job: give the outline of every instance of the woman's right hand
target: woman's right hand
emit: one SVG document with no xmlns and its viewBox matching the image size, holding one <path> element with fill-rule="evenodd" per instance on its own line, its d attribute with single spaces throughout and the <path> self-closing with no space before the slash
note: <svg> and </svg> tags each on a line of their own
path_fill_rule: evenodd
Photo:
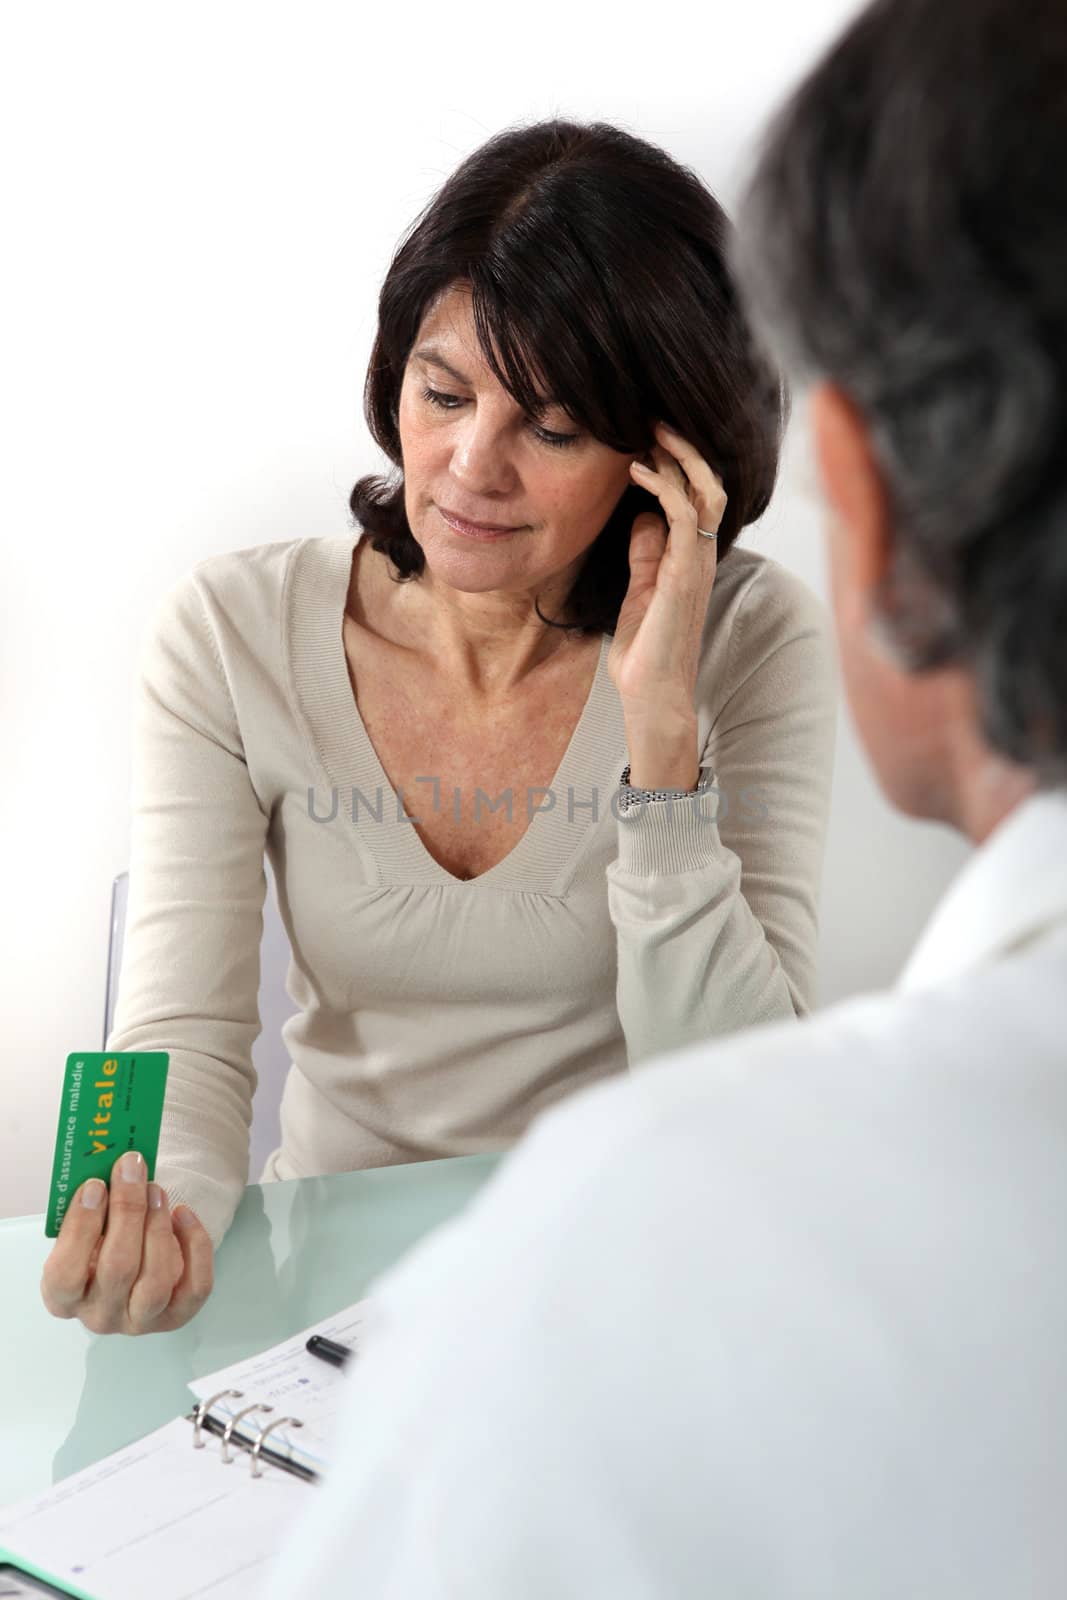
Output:
<svg viewBox="0 0 1067 1600">
<path fill-rule="evenodd" d="M 213 1248 L 208 1234 L 191 1208 L 180 1204 L 171 1215 L 165 1192 L 156 1183 L 147 1183 L 145 1162 L 139 1153 L 127 1152 L 112 1168 L 110 1190 L 100 1178 L 87 1181 L 72 1197 L 55 1244 L 46 1261 L 41 1282 L 42 1299 L 49 1312 L 60 1319 L 78 1318 L 90 1332 L 138 1334 L 172 1331 L 189 1321 L 206 1301 L 213 1285 Z"/>
</svg>

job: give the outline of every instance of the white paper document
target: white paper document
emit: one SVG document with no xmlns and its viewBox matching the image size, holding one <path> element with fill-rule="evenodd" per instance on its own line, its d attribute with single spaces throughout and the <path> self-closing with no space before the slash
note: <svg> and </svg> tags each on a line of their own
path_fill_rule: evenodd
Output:
<svg viewBox="0 0 1067 1600">
<path fill-rule="evenodd" d="M 318 1488 L 268 1464 L 259 1479 L 252 1479 L 248 1453 L 236 1450 L 228 1467 L 221 1460 L 221 1439 L 205 1434 L 205 1449 L 193 1451 L 191 1422 L 179 1418 L 138 1442 L 65 1480 L 38 1497 L 0 1513 L 0 1543 L 20 1561 L 34 1565 L 60 1585 L 66 1583 L 99 1600 L 191 1600 L 210 1593 L 212 1600 L 252 1600 L 263 1593 L 267 1565 Z"/>
<path fill-rule="evenodd" d="M 58 1584 L 97 1600 L 248 1600 L 262 1595 L 268 1564 L 320 1488 L 261 1457 L 261 1476 L 253 1478 L 250 1452 L 231 1445 L 230 1462 L 223 1461 L 221 1437 L 203 1430 L 203 1449 L 194 1448 L 194 1424 L 183 1416 L 35 1497 L 0 1511 L 0 1551 Z M 301 1429 L 278 1427 L 263 1445 L 279 1449 L 320 1474 L 327 1468 L 337 1417 L 347 1392 L 343 1371 L 306 1353 L 305 1341 L 316 1332 L 356 1351 L 365 1308 L 360 1302 L 254 1357 L 195 1380 L 189 1386 L 198 1399 L 209 1399 L 225 1388 L 239 1389 L 243 1395 L 213 1405 L 210 1415 L 221 1420 L 254 1403 L 273 1409 L 252 1413 L 234 1432 L 251 1442 L 273 1419 L 294 1416 L 303 1422 Z"/>
</svg>

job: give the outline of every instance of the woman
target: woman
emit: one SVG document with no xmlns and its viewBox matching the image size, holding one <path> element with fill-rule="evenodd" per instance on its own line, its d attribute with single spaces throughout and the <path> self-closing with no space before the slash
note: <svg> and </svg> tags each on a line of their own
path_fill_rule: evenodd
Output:
<svg viewBox="0 0 1067 1600">
<path fill-rule="evenodd" d="M 300 1009 L 283 1030 L 292 1061 L 282 1107 L 283 1141 L 262 1176 L 284 1178 L 504 1147 L 550 1102 L 590 1081 L 712 1034 L 807 1012 L 814 1003 L 817 891 L 829 801 L 835 710 L 834 662 L 821 606 L 784 568 L 734 544 L 771 498 L 785 408 L 779 382 L 756 353 L 723 261 L 729 224 L 700 180 L 653 147 L 610 126 L 552 122 L 500 134 L 460 165 L 397 252 L 382 291 L 365 401 L 371 431 L 399 473 L 359 480 L 350 499 L 358 534 L 256 547 L 203 561 L 164 601 L 142 656 L 130 907 L 118 1010 L 108 1049 L 168 1049 L 171 1063 L 156 1185 L 115 1183 L 97 1272 L 90 1265 L 108 1203 L 103 1184 L 58 1242 L 45 1274 L 45 1302 L 101 1331 L 176 1327 L 210 1289 L 210 1262 L 247 1181 L 264 850 L 270 855 L 293 953 L 288 989 Z"/>
</svg>

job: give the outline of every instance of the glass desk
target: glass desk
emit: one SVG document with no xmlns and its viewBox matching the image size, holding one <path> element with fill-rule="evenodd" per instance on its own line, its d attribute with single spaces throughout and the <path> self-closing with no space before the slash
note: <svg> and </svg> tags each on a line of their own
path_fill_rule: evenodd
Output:
<svg viewBox="0 0 1067 1600">
<path fill-rule="evenodd" d="M 44 1237 L 42 1215 L 0 1222 L 0 1505 L 29 1496 L 192 1408 L 187 1381 L 264 1349 L 361 1298 L 369 1282 L 425 1233 L 463 1208 L 502 1158 L 482 1155 L 249 1187 L 215 1259 L 215 1287 L 206 1305 L 186 1327 L 171 1333 L 138 1337 L 91 1335 L 77 1322 L 54 1319 L 45 1311 L 38 1292 L 41 1269 L 53 1242 Z"/>
</svg>

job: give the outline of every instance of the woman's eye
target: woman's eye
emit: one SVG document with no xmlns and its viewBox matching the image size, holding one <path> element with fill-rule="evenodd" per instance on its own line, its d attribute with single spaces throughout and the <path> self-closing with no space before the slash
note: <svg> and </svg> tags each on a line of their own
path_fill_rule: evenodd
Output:
<svg viewBox="0 0 1067 1600">
<path fill-rule="evenodd" d="M 422 391 L 423 399 L 437 406 L 452 409 L 453 404 L 461 403 L 458 397 L 446 394 L 427 387 Z"/>
<path fill-rule="evenodd" d="M 532 430 L 539 441 L 556 448 L 564 448 L 577 442 L 581 435 L 555 433 L 531 423 Z M 466 402 L 462 398 L 426 387 L 422 392 L 423 399 L 433 405 L 448 410 L 452 410 Z"/>
<path fill-rule="evenodd" d="M 566 434 L 554 433 L 535 426 L 534 431 L 537 437 L 546 444 L 559 448 L 564 448 L 577 442 L 580 438 L 580 434 Z"/>
</svg>

